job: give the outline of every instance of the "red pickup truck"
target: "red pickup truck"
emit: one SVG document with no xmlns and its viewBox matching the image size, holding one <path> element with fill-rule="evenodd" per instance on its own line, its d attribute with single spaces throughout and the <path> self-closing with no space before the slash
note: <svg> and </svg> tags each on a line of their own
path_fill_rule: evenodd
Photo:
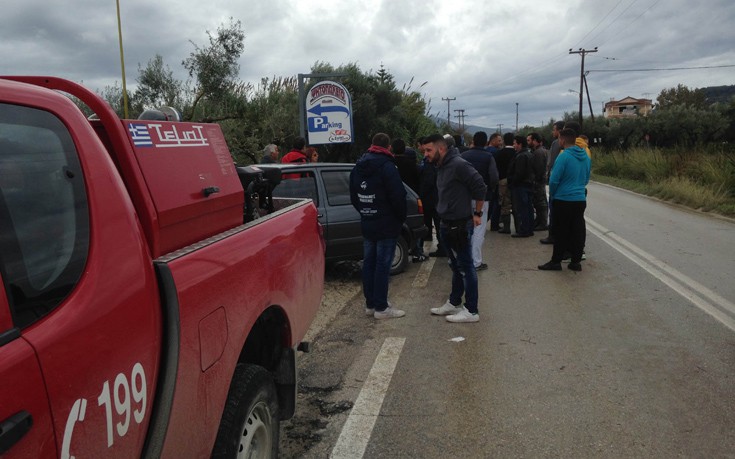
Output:
<svg viewBox="0 0 735 459">
<path fill-rule="evenodd" d="M 218 124 L 119 119 L 101 98 L 78 84 L 52 77 L 0 77 L 0 386 L 0 456 L 9 458 L 266 457 L 277 456 L 279 421 L 293 416 L 296 396 L 296 353 L 321 301 L 324 270 L 324 244 L 315 206 L 310 200 L 278 200 L 256 220 L 244 219 L 245 193 Z M 88 119 L 62 91 L 78 98 L 96 114 Z"/>
</svg>

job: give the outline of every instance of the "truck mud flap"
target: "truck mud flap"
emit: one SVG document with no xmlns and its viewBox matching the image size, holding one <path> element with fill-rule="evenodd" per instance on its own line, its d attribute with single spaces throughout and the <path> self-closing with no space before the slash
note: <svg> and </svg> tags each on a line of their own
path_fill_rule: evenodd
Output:
<svg viewBox="0 0 735 459">
<path fill-rule="evenodd" d="M 297 393 L 296 353 L 294 349 L 288 348 L 283 350 L 279 361 L 275 380 L 279 403 L 279 416 L 281 420 L 287 420 L 292 418 L 295 413 L 295 409 Z"/>
<path fill-rule="evenodd" d="M 173 403 L 178 368 L 180 344 L 180 323 L 178 295 L 170 269 L 166 263 L 155 261 L 154 265 L 156 274 L 161 288 L 161 300 L 163 319 L 163 334 L 161 358 L 161 363 L 151 417 L 141 458 L 160 458 L 163 448 Z"/>
</svg>

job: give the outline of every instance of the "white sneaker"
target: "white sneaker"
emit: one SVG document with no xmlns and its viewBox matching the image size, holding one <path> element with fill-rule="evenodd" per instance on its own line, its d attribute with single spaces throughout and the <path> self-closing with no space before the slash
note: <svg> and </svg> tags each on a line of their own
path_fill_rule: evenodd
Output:
<svg viewBox="0 0 735 459">
<path fill-rule="evenodd" d="M 375 309 L 373 308 L 368 308 L 366 305 L 365 308 L 365 312 L 366 316 L 373 316 L 375 311 Z M 390 301 L 388 301 L 388 307 L 391 307 L 392 305 Z"/>
<path fill-rule="evenodd" d="M 405 312 L 402 310 L 396 309 L 390 306 L 383 311 L 374 311 L 374 319 L 382 319 L 399 318 L 405 316 Z"/>
<path fill-rule="evenodd" d="M 462 323 L 479 322 L 479 314 L 475 313 L 475 314 L 471 313 L 463 306 L 460 311 L 455 314 L 445 316 L 448 322 L 458 323 Z"/>
<path fill-rule="evenodd" d="M 463 309 L 461 306 L 454 306 L 448 299 L 443 306 L 436 308 L 431 308 L 430 310 L 432 315 L 440 315 L 445 316 L 458 313 Z"/>
</svg>

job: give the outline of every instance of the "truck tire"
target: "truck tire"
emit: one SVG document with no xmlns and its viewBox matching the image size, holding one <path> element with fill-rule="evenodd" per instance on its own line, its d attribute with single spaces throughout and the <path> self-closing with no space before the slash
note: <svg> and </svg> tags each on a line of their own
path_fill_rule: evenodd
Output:
<svg viewBox="0 0 735 459">
<path fill-rule="evenodd" d="M 278 401 L 272 376 L 262 367 L 249 364 L 238 364 L 235 370 L 212 455 L 213 458 L 229 459 L 240 458 L 276 458 L 278 454 L 280 422 L 278 415 Z"/>
<path fill-rule="evenodd" d="M 395 254 L 391 265 L 390 272 L 391 275 L 395 275 L 403 272 L 406 268 L 408 264 L 409 258 L 409 251 L 408 244 L 406 240 L 403 236 L 399 236 L 397 240 Z"/>
</svg>

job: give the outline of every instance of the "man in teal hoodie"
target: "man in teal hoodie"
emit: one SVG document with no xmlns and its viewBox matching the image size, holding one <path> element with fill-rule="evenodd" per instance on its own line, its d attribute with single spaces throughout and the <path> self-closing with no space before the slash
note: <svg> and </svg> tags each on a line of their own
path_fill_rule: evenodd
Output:
<svg viewBox="0 0 735 459">
<path fill-rule="evenodd" d="M 563 151 L 557 158 L 549 180 L 549 193 L 554 211 L 554 217 L 552 221 L 554 238 L 554 246 L 551 261 L 537 267 L 541 270 L 561 270 L 561 262 L 566 251 L 571 252 L 571 261 L 568 266 L 569 270 L 582 271 L 581 262 L 584 245 L 586 229 L 584 214 L 586 207 L 586 187 L 589 181 L 591 166 L 591 160 L 585 149 L 576 145 L 576 132 L 571 129 L 563 129 L 560 134 L 559 141 Z"/>
</svg>

